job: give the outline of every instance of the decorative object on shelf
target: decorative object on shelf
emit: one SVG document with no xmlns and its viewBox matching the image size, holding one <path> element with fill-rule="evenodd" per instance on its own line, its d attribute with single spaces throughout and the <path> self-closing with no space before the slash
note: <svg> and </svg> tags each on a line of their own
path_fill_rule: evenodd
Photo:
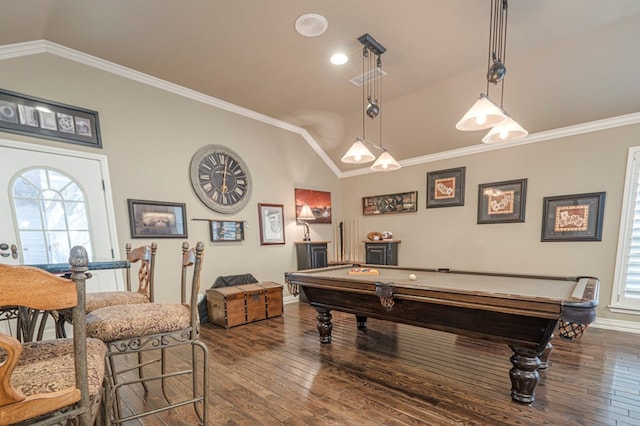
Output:
<svg viewBox="0 0 640 426">
<path fill-rule="evenodd" d="M 299 215 L 296 219 L 302 221 L 304 228 L 304 234 L 303 241 L 310 241 L 309 228 L 308 221 L 312 221 L 316 219 L 314 215 L 309 206 L 305 204 L 302 208 Z"/>
<path fill-rule="evenodd" d="M 343 163 L 364 164 L 373 161 L 376 157 L 366 146 L 371 147 L 383 152 L 381 154 L 370 168 L 373 171 L 390 171 L 400 169 L 400 165 L 382 145 L 382 78 L 385 74 L 382 70 L 381 55 L 387 50 L 369 34 L 365 34 L 357 39 L 363 46 L 363 72 L 361 78 L 354 79 L 361 80 L 363 105 L 362 118 L 362 138 L 358 137 L 353 145 L 341 159 Z M 366 140 L 365 132 L 366 128 L 366 115 L 373 120 L 377 118 L 379 127 L 379 144 L 377 145 Z"/>
<path fill-rule="evenodd" d="M 0 131 L 22 134 L 99 148 L 102 148 L 102 143 L 99 124 L 98 112 L 54 102 L 13 92 L 0 89 Z"/>
<path fill-rule="evenodd" d="M 508 0 L 491 0 L 490 31 L 489 49 L 486 80 L 487 80 L 486 95 L 482 93 L 477 101 L 456 125 L 457 130 L 468 131 L 482 130 L 493 127 L 482 140 L 485 143 L 491 143 L 512 141 L 524 138 L 528 133 L 503 109 L 504 87 L 504 78 L 506 74 L 505 60 L 506 56 L 506 44 L 508 9 Z M 489 83 L 495 84 L 501 83 L 500 106 L 496 105 L 489 97 Z"/>
<path fill-rule="evenodd" d="M 305 205 L 309 206 L 315 218 L 314 223 L 328 224 L 332 222 L 331 196 L 330 192 L 305 189 L 295 188 L 294 191 L 296 210 L 296 219 L 298 224 L 303 224 L 303 221 L 300 216 L 303 208 Z"/>
<path fill-rule="evenodd" d="M 128 199 L 128 206 L 131 236 L 133 238 L 187 238 L 186 207 L 185 203 L 177 203 L 141 200 Z"/>
<path fill-rule="evenodd" d="M 190 166 L 190 176 L 192 186 L 197 196 L 207 207 L 216 212 L 224 214 L 238 213 L 249 201 L 252 185 L 249 169 L 244 161 L 236 152 L 222 145 L 206 145 L 198 150 L 192 158 Z"/>
<path fill-rule="evenodd" d="M 244 221 L 228 221 L 210 220 L 210 238 L 212 242 L 235 242 L 244 240 Z"/>
<path fill-rule="evenodd" d="M 382 232 L 382 239 L 384 240 L 388 240 L 393 239 L 393 233 L 389 231 L 386 231 Z"/>
<path fill-rule="evenodd" d="M 478 187 L 478 215 L 477 224 L 525 222 L 525 214 L 527 179 L 523 179 L 500 182 L 481 184 Z"/>
<path fill-rule="evenodd" d="M 606 192 L 590 193 L 544 197 L 543 202 L 543 217 L 541 242 L 559 241 L 602 241 L 602 229 L 605 199 Z"/>
<path fill-rule="evenodd" d="M 363 209 L 363 215 L 376 215 L 394 213 L 400 213 L 417 212 L 417 191 L 412 191 L 410 192 L 398 193 L 382 195 L 367 197 L 363 197 L 362 201 Z"/>
<path fill-rule="evenodd" d="M 371 241 L 380 241 L 384 238 L 382 238 L 382 233 L 376 231 L 372 231 L 367 234 L 367 238 Z"/>
<path fill-rule="evenodd" d="M 436 171 L 427 173 L 427 202 L 426 207 L 429 208 L 459 206 L 464 206 L 465 180 L 466 167 L 460 167 L 451 169 Z"/>
<path fill-rule="evenodd" d="M 261 245 L 270 245 L 285 244 L 284 224 L 283 205 L 279 204 L 266 204 L 260 203 L 258 205 L 259 215 L 260 241 Z"/>
</svg>

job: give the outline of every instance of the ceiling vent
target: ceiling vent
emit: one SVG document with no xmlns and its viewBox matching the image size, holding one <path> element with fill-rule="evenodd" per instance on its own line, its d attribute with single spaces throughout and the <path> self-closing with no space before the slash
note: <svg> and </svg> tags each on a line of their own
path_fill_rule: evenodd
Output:
<svg viewBox="0 0 640 426">
<path fill-rule="evenodd" d="M 362 86 L 364 84 L 379 78 L 386 76 L 388 74 L 384 70 L 378 69 L 373 70 L 366 72 L 368 73 L 361 74 L 349 80 L 349 82 L 358 87 Z"/>
<path fill-rule="evenodd" d="M 326 31 L 328 27 L 328 23 L 327 19 L 323 16 L 318 14 L 313 13 L 310 13 L 299 16 L 296 20 L 295 23 L 295 28 L 298 33 L 303 36 L 308 37 L 316 37 L 322 35 Z"/>
</svg>

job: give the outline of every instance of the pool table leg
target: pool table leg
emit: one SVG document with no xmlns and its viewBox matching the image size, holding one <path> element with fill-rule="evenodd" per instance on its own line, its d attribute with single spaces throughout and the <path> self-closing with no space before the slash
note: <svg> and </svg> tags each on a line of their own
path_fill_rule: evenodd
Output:
<svg viewBox="0 0 640 426">
<path fill-rule="evenodd" d="M 366 316 L 362 316 L 356 315 L 356 321 L 357 329 L 360 330 L 366 330 L 367 328 L 367 318 Z"/>
<path fill-rule="evenodd" d="M 541 364 L 538 352 L 534 349 L 510 345 L 514 353 L 510 359 L 513 366 L 509 373 L 512 385 L 511 392 L 512 399 L 518 402 L 525 403 L 532 403 L 535 399 L 535 388 L 539 381 L 540 377 L 538 371 Z"/>
<path fill-rule="evenodd" d="M 332 315 L 329 310 L 321 310 L 316 308 L 318 312 L 317 317 L 318 322 L 317 327 L 319 334 L 321 343 L 331 343 L 331 339 L 332 323 L 331 324 Z"/>
</svg>

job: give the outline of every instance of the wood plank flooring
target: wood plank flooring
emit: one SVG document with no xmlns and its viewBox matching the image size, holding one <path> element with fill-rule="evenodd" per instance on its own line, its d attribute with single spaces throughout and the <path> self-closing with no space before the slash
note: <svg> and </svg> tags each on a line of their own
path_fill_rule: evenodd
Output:
<svg viewBox="0 0 640 426">
<path fill-rule="evenodd" d="M 353 315 L 333 312 L 333 342 L 327 346 L 319 343 L 314 309 L 305 304 L 286 304 L 283 316 L 225 330 L 211 324 L 202 324 L 201 336 L 209 347 L 209 425 L 581 425 L 640 425 L 640 335 L 591 327 L 579 341 L 567 343 L 555 338 L 550 368 L 541 372 L 541 380 L 536 390 L 536 401 L 528 406 L 511 401 L 509 375 L 511 350 L 507 346 L 420 328 L 370 319 L 367 332 L 357 331 Z M 195 425 L 196 421 L 192 407 L 188 406 L 127 423 L 127 425 Z M 147 399 L 141 398 L 140 386 L 125 392 L 126 411 L 148 404 L 154 406 L 161 402 L 159 387 L 154 384 Z M 179 395 L 191 386 L 182 378 L 173 382 L 171 393 Z M 172 363 L 183 364 L 190 352 L 181 350 L 172 352 Z"/>
</svg>

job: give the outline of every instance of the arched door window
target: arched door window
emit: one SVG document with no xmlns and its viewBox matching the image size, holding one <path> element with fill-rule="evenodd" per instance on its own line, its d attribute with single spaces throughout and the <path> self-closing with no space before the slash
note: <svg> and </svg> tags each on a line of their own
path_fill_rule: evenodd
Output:
<svg viewBox="0 0 640 426">
<path fill-rule="evenodd" d="M 20 240 L 20 246 L 25 248 L 23 252 L 23 262 L 27 264 L 52 263 L 67 263 L 70 248 L 76 245 L 84 245 L 90 257 L 92 252 L 88 211 L 85 193 L 78 183 L 63 172 L 49 168 L 30 168 L 23 171 L 15 177 L 11 186 L 11 198 L 14 216 Z"/>
</svg>

